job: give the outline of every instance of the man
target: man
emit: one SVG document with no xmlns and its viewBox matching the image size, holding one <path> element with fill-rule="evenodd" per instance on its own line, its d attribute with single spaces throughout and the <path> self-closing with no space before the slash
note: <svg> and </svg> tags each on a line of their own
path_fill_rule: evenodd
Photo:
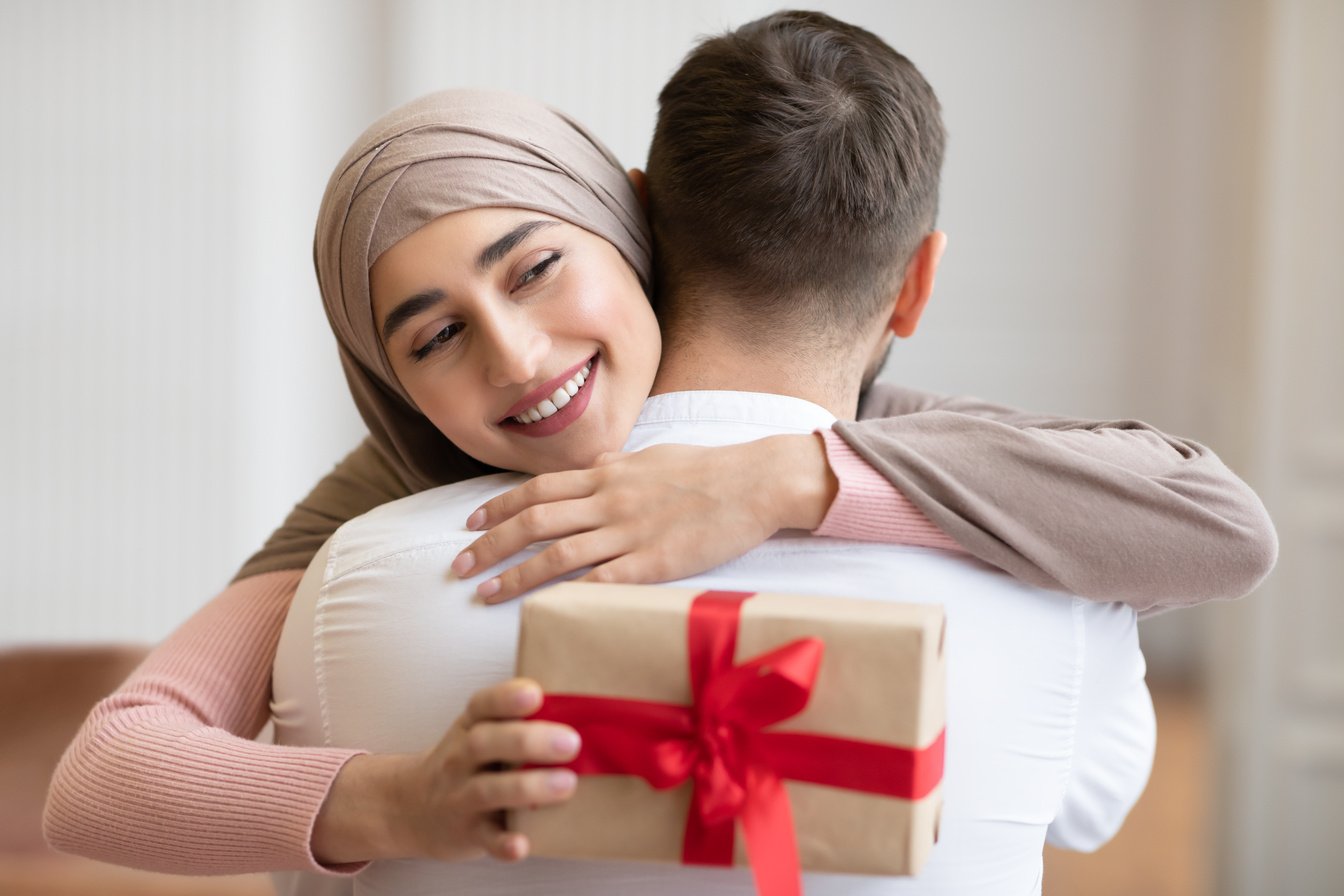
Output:
<svg viewBox="0 0 1344 896">
<path fill-rule="evenodd" d="M 817 14 L 782 12 L 701 44 L 665 87 L 649 164 L 650 214 L 657 240 L 664 353 L 653 391 L 626 447 L 633 451 L 661 443 L 728 444 L 778 432 L 808 432 L 854 416 L 865 376 L 895 337 L 912 335 L 931 293 L 945 238 L 933 229 L 943 137 L 934 94 L 913 66 L 871 34 Z M 1039 893 L 1042 840 L 1093 849 L 1114 833 L 1146 781 L 1155 736 L 1132 610 L 1038 590 L 950 552 L 780 536 L 724 567 L 679 583 L 706 588 L 774 590 L 941 603 L 948 616 L 948 733 L 941 842 L 916 880 L 809 875 L 808 893 Z M 472 601 L 473 590 L 492 570 L 461 581 L 442 572 L 475 535 L 453 524 L 520 480 L 498 475 L 438 489 L 385 506 L 343 527 L 310 565 L 281 644 L 274 687 L 288 728 L 315 742 L 394 753 L 432 749 L 470 692 L 507 678 L 513 666 L 518 603 L 489 608 Z M 402 860 L 376 863 L 357 878 L 358 892 L 375 892 L 746 893 L 752 888 L 747 871 L 601 863 Z M 527 715 L 472 705 L 468 721 Z"/>
</svg>

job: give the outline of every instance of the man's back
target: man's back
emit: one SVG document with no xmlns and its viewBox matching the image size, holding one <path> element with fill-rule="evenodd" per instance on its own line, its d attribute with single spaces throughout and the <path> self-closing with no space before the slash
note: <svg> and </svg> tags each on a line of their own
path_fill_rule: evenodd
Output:
<svg viewBox="0 0 1344 896">
<path fill-rule="evenodd" d="M 785 591 L 943 604 L 947 612 L 948 728 L 941 837 L 920 877 L 911 879 L 808 875 L 808 893 L 1029 893 L 1039 891 L 1041 846 L 1047 832 L 1060 844 L 1090 849 L 1109 837 L 1143 787 L 1152 753 L 1153 722 L 1131 610 L 1040 591 L 966 558 L 938 551 L 803 537 L 781 537 L 718 569 L 679 584 L 708 588 Z M 512 676 L 519 604 L 486 607 L 471 599 L 476 579 L 460 581 L 445 573 L 454 555 L 475 536 L 455 525 L 482 501 L 519 481 L 517 476 L 495 476 L 418 495 L 379 509 L 343 528 L 311 568 L 281 645 L 276 681 L 281 740 L 362 747 L 376 751 L 417 751 L 436 743 L 475 689 Z M 535 859 L 512 867 L 486 860 L 450 865 L 413 861 L 380 863 L 357 878 L 356 893 L 487 891 L 502 893 L 750 893 L 748 872 L 638 864 L 561 862 Z M 688 417 L 654 418 L 685 397 L 652 400 L 631 447 L 658 441 L 710 442 L 755 437 L 750 427 L 796 418 L 797 401 L 768 396 L 743 410 L 723 393 L 694 393 Z"/>
</svg>

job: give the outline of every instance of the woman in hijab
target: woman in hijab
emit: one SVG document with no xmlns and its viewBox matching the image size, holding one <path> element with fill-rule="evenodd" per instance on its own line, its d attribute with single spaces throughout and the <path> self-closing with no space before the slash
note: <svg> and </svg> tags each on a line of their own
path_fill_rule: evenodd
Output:
<svg viewBox="0 0 1344 896">
<path fill-rule="evenodd" d="M 120 690 L 97 706 L 63 759 L 50 790 L 45 823 L 52 846 L 109 861 L 184 874 L 286 869 L 352 871 L 359 866 L 324 867 L 313 857 L 314 830 L 379 795 L 335 786 L 355 751 L 278 747 L 251 741 L 268 718 L 269 670 L 288 605 L 308 560 L 340 523 L 389 500 L 503 467 L 534 473 L 583 466 L 620 447 L 653 378 L 659 346 L 647 298 L 651 245 L 635 191 L 611 155 L 578 125 L 534 102 L 503 94 L 449 90 L 408 104 L 375 123 L 346 154 L 329 183 L 316 230 L 315 257 L 322 294 L 352 393 L 371 434 L 316 488 L 226 590 L 157 648 Z M 945 399 L 874 385 L 860 414 L 892 419 L 837 426 L 839 433 L 781 437 L 730 449 L 732 464 L 706 464 L 704 454 L 632 456 L 593 468 L 594 491 L 680 472 L 701 499 L 730 511 L 694 519 L 703 552 L 678 555 L 677 565 L 626 566 L 629 579 L 684 576 L 722 562 L 711 550 L 725 542 L 741 553 L 782 526 L 803 525 L 825 535 L 877 538 L 965 550 L 1032 583 L 1150 608 L 1165 596 L 1193 600 L 1244 593 L 1263 570 L 1224 564 L 1218 577 L 1207 576 L 1209 565 L 1261 548 L 1272 535 L 1257 498 L 1205 448 L 1132 423 L 1112 425 L 1031 417 L 973 401 Z M 464 851 L 516 856 L 518 844 L 481 820 L 478 805 L 461 815 Z M 407 252 L 418 270 L 470 288 L 453 297 L 427 291 L 379 262 Z M 527 701 L 506 686 L 482 695 L 469 714 L 524 716 Z M 512 407 L 475 406 L 471 377 L 517 393 Z M 731 508 L 744 502 L 775 509 L 744 542 Z M 1153 559 L 1152 544 L 1164 545 L 1166 562 L 1137 579 L 1114 556 Z M 684 528 L 686 515 L 674 503 L 639 511 Z M 1012 481 L 1012 520 L 1003 520 L 1004 480 Z M 608 510 L 595 528 L 622 523 L 619 510 Z M 764 503 L 757 493 L 774 487 L 786 492 Z M 533 394 L 553 380 L 564 393 Z M 1130 525 L 1107 525 L 1119 507 Z M 863 461 L 871 458 L 898 490 Z"/>
</svg>

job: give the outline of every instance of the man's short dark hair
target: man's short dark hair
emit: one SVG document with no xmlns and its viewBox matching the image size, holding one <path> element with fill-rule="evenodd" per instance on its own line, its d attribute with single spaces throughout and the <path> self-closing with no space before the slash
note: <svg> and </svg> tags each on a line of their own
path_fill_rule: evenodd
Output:
<svg viewBox="0 0 1344 896">
<path fill-rule="evenodd" d="M 736 327 L 749 340 L 758 326 L 824 327 L 835 338 L 870 320 L 897 287 L 909 257 L 934 226 L 944 139 L 937 96 L 912 63 L 873 34 L 818 12 L 779 12 L 699 43 L 664 87 L 648 163 L 650 213 L 656 241 L 660 295 L 676 292 L 675 307 L 662 306 L 666 325 L 707 315 Z M 698 306 L 706 289 L 735 293 L 733 309 Z"/>
</svg>

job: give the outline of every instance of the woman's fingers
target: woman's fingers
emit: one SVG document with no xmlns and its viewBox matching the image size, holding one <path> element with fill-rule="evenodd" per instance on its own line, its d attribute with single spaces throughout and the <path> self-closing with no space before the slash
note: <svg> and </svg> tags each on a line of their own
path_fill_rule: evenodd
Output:
<svg viewBox="0 0 1344 896">
<path fill-rule="evenodd" d="M 465 526 L 470 530 L 476 530 L 495 525 L 512 518 L 525 509 L 531 506 L 584 497 L 592 494 L 594 478 L 590 470 L 574 470 L 542 474 L 488 501 L 469 516 Z"/>
<path fill-rule="evenodd" d="M 498 564 L 535 542 L 553 541 L 537 555 L 478 585 L 477 596 L 496 604 L 591 565 L 599 567 L 584 577 L 589 581 L 660 582 L 702 572 L 744 553 L 785 525 L 818 524 L 832 496 L 824 487 L 831 477 L 822 442 L 814 435 L 770 437 L 741 445 L 712 448 L 675 445 L 655 446 L 636 453 L 603 455 L 590 470 L 544 475 L 482 506 L 483 525 L 493 526 L 454 560 L 453 571 L 464 576 Z"/>
<path fill-rule="evenodd" d="M 492 812 L 555 804 L 567 800 L 573 793 L 577 784 L 577 775 L 569 769 L 530 769 L 521 771 L 483 772 L 475 775 L 468 784 L 464 795 L 466 804 L 472 810 L 478 812 Z"/>
<path fill-rule="evenodd" d="M 495 859 L 508 862 L 519 861 L 527 856 L 530 846 L 526 836 L 521 833 L 503 830 L 499 814 L 492 814 L 483 817 L 478 823 L 475 834 L 476 839 L 487 853 Z"/>
<path fill-rule="evenodd" d="M 680 567 L 670 563 L 655 552 L 633 552 L 616 557 L 606 562 L 596 566 L 577 580 L 583 582 L 637 584 L 666 582 L 686 574 Z"/>
<path fill-rule="evenodd" d="M 352 859 L 423 856 L 449 861 L 478 857 L 483 850 L 499 859 L 515 860 L 527 855 L 527 838 L 503 830 L 504 811 L 561 803 L 573 794 L 578 780 L 574 772 L 557 766 L 573 760 L 580 750 L 580 736 L 568 725 L 528 718 L 540 708 L 543 694 L 535 681 L 517 678 L 475 691 L 464 710 L 437 745 L 419 754 L 367 756 L 353 758 L 333 785 L 333 795 L 349 794 L 339 803 L 366 813 L 372 810 L 392 824 L 377 855 L 368 855 L 369 845 L 361 842 L 349 850 Z"/>
<path fill-rule="evenodd" d="M 574 758 L 580 747 L 579 736 L 573 728 L 559 723 L 540 721 L 504 721 L 500 722 L 479 722 L 467 730 L 466 746 L 469 759 L 477 766 L 499 763 L 516 764 L 550 764 L 566 762 Z"/>
<path fill-rule="evenodd" d="M 585 567 L 604 562 L 624 552 L 623 539 L 618 531 L 608 528 L 580 533 L 556 541 L 535 556 L 478 585 L 477 594 L 488 603 L 495 604 L 514 598 L 536 587 Z"/>
<path fill-rule="evenodd" d="M 590 502 L 574 499 L 566 499 L 526 507 L 481 536 L 461 552 L 450 566 L 455 575 L 462 577 L 471 575 L 474 571 L 489 568 L 537 542 L 562 538 L 595 527 L 597 510 Z"/>
<path fill-rule="evenodd" d="M 524 718 L 539 709 L 542 702 L 542 692 L 537 682 L 524 678 L 515 678 L 477 691 L 471 697 L 466 709 L 457 721 L 457 727 L 467 732 L 480 722 L 496 720 Z"/>
</svg>

